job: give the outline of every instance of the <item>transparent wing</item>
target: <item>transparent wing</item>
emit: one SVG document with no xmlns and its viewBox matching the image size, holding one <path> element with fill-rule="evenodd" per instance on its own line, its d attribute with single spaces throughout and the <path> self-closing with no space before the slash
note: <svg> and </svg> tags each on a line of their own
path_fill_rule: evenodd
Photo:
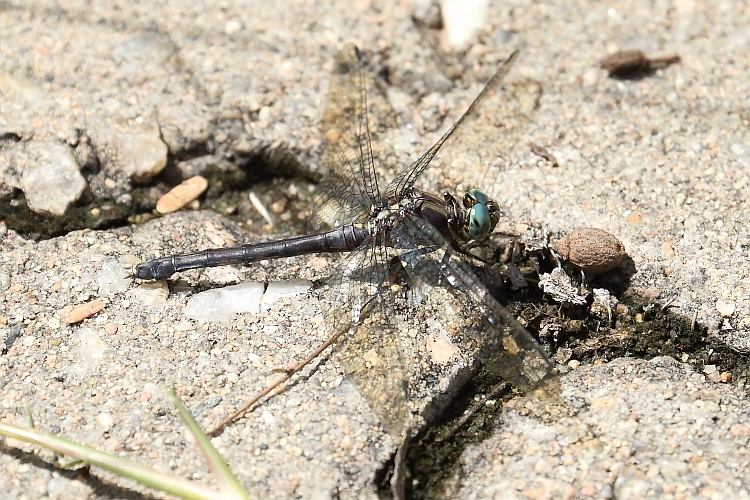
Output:
<svg viewBox="0 0 750 500">
<path fill-rule="evenodd" d="M 433 161 L 439 161 L 448 171 L 460 173 L 459 184 L 455 186 L 459 191 L 471 188 L 481 188 L 491 195 L 496 195 L 502 189 L 507 189 L 507 182 L 505 187 L 495 185 L 503 167 L 512 162 L 511 154 L 520 147 L 528 148 L 524 137 L 532 120 L 542 94 L 542 86 L 538 81 L 531 79 L 520 79 L 503 85 L 503 91 L 491 99 L 487 98 L 481 109 L 475 110 L 472 120 L 465 122 L 461 128 L 457 130 Z"/>
<path fill-rule="evenodd" d="M 346 374 L 369 404 L 388 433 L 395 438 L 402 436 L 404 430 L 414 427 L 414 418 L 409 405 L 410 376 L 400 339 L 403 334 L 397 325 L 392 324 L 391 319 L 395 313 L 391 292 L 386 291 L 374 300 L 372 309 L 365 320 L 355 327 L 344 343 L 340 352 L 340 358 Z"/>
<path fill-rule="evenodd" d="M 348 325 L 349 328 L 361 322 L 372 308 L 371 303 L 381 291 L 387 274 L 387 248 L 377 242 L 376 238 L 372 238 L 347 255 L 332 273 L 318 287 L 319 295 L 329 301 L 329 306 L 325 313 L 325 318 L 334 325 Z"/>
<path fill-rule="evenodd" d="M 320 228 L 323 224 L 337 227 L 348 222 L 381 200 L 374 167 L 367 113 L 367 93 L 363 57 L 357 47 L 349 43 L 336 57 L 334 69 L 331 75 L 328 101 L 324 113 L 322 127 L 324 142 L 321 165 L 327 174 L 318 187 L 314 200 L 316 207 L 313 212 L 311 220 L 313 227 Z"/>
<path fill-rule="evenodd" d="M 399 342 L 400 332 L 389 321 L 396 308 L 387 281 L 391 250 L 373 238 L 348 255 L 332 274 L 318 289 L 329 305 L 323 314 L 330 331 L 336 334 L 341 333 L 344 339 L 338 351 L 346 374 L 370 405 L 382 424 L 391 435 L 398 436 L 411 425 L 411 412 L 407 404 L 408 374 Z"/>
<path fill-rule="evenodd" d="M 430 149 L 414 162 L 398 174 L 388 186 L 386 190 L 386 197 L 393 196 L 412 186 L 448 139 L 468 121 L 475 122 L 481 114 L 481 109 L 489 99 L 498 93 L 503 78 L 507 75 L 518 56 L 518 51 L 514 51 L 505 61 L 465 112 L 443 135 Z"/>
<path fill-rule="evenodd" d="M 394 248 L 413 282 L 428 295 L 434 287 L 446 289 L 458 303 L 465 320 L 463 325 L 455 330 L 452 340 L 463 350 L 481 361 L 511 384 L 524 390 L 537 388 L 551 371 L 552 364 L 540 346 L 526 330 L 491 295 L 466 264 L 455 253 L 451 246 L 433 226 L 418 217 L 409 215 L 390 233 Z"/>
<path fill-rule="evenodd" d="M 344 174 L 331 170 L 319 183 L 313 196 L 314 208 L 310 219 L 312 227 L 317 230 L 326 227 L 337 228 L 347 223 L 356 221 L 364 214 L 368 213 L 371 201 L 368 196 L 364 195 L 360 189 L 360 185 L 353 176 Z"/>
</svg>

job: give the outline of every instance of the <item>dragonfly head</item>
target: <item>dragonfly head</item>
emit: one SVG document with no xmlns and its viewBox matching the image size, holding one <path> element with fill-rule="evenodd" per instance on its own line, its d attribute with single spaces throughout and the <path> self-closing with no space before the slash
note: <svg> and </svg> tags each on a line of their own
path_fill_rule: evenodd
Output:
<svg viewBox="0 0 750 500">
<path fill-rule="evenodd" d="M 472 189 L 463 196 L 463 205 L 466 210 L 464 221 L 464 230 L 469 239 L 473 240 L 482 239 L 491 233 L 499 221 L 500 211 L 495 201 L 490 199 L 486 192 L 479 189 Z"/>
</svg>

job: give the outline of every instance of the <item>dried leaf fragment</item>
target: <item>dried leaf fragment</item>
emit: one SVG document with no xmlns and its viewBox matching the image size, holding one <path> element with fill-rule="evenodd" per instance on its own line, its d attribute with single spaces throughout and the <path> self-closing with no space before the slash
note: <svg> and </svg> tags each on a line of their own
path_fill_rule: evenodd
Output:
<svg viewBox="0 0 750 500">
<path fill-rule="evenodd" d="M 600 288 L 593 289 L 594 300 L 590 308 L 590 313 L 595 316 L 604 319 L 606 319 L 611 322 L 614 313 L 618 304 L 617 298 L 611 295 L 607 289 Z"/>
<path fill-rule="evenodd" d="M 562 304 L 581 305 L 586 305 L 586 299 L 581 294 L 579 289 L 572 284 L 572 281 L 562 268 L 554 268 L 551 273 L 545 273 L 540 276 L 538 286 L 555 301 Z"/>
</svg>

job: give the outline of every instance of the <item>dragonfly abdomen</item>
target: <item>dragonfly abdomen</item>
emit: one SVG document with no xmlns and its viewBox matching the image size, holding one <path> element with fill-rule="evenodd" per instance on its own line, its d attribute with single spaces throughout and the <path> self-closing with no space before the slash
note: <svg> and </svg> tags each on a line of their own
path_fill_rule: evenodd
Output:
<svg viewBox="0 0 750 500">
<path fill-rule="evenodd" d="M 159 258 L 137 265 L 134 274 L 139 279 L 165 280 L 177 272 L 197 268 L 212 267 L 230 264 L 246 264 L 265 259 L 281 258 L 313 253 L 350 251 L 356 248 L 370 236 L 369 228 L 353 224 L 349 224 L 322 234 L 268 242 L 249 244 L 226 248 L 208 249 L 194 253 Z"/>
</svg>

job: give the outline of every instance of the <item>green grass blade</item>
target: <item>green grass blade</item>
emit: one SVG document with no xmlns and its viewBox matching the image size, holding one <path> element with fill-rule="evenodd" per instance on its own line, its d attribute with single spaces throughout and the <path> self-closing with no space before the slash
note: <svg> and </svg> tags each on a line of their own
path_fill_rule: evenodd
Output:
<svg viewBox="0 0 750 500">
<path fill-rule="evenodd" d="M 207 500 L 220 500 L 228 498 L 225 494 L 211 490 L 194 482 L 159 472 L 128 459 L 111 455 L 61 437 L 15 426 L 0 423 L 0 434 L 23 441 L 41 446 L 60 454 L 75 458 L 153 488 L 167 492 L 186 499 Z"/>
<path fill-rule="evenodd" d="M 213 473 L 221 491 L 226 498 L 247 500 L 247 494 L 232 473 L 226 463 L 210 441 L 209 437 L 203 432 L 191 414 L 177 396 L 173 386 L 166 391 L 169 399 L 179 412 L 185 424 L 194 436 L 201 450 L 210 469 Z"/>
</svg>

